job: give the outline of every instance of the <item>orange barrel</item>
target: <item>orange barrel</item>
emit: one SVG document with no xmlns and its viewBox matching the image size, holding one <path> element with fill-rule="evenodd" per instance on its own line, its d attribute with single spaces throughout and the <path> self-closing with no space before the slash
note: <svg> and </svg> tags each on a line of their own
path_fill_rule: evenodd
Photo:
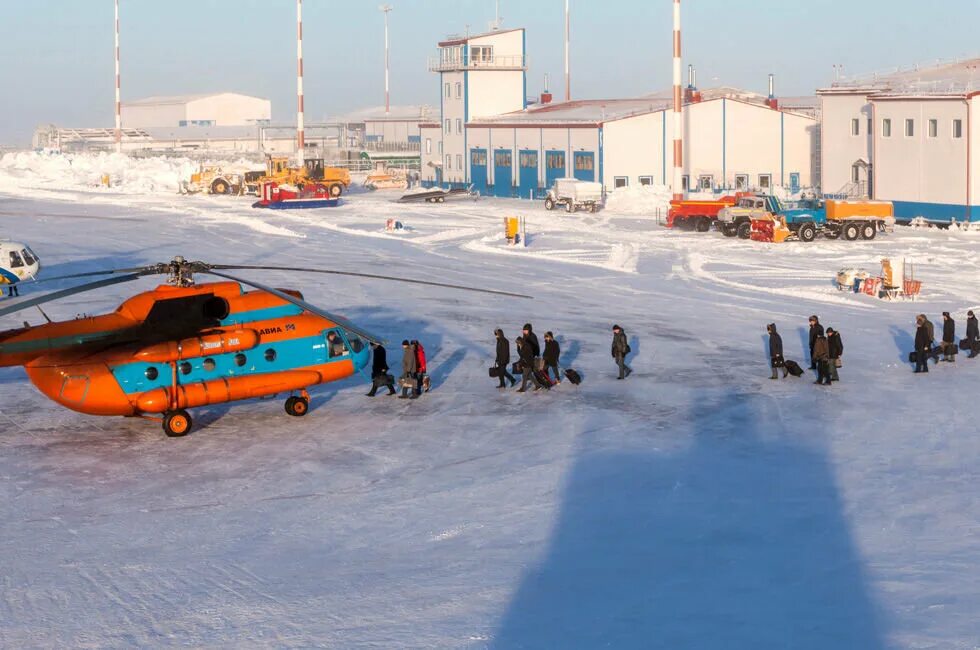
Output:
<svg viewBox="0 0 980 650">
<path fill-rule="evenodd" d="M 252 329 L 241 329 L 221 333 L 185 339 L 178 342 L 172 341 L 151 346 L 137 352 L 134 356 L 138 360 L 150 363 L 169 363 L 179 360 L 246 350 L 256 347 L 259 343 L 259 333 Z"/>
</svg>

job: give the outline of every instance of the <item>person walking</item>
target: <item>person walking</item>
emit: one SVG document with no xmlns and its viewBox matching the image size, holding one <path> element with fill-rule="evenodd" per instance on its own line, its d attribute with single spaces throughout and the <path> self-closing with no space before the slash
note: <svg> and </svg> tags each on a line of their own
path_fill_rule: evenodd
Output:
<svg viewBox="0 0 980 650">
<path fill-rule="evenodd" d="M 955 320 L 951 317 L 950 312 L 943 312 L 943 335 L 942 342 L 943 360 L 947 362 L 955 362 L 955 358 L 957 346 L 955 331 Z"/>
<path fill-rule="evenodd" d="M 829 372 L 830 376 L 833 381 L 839 381 L 839 375 L 838 370 L 842 365 L 843 343 L 839 332 L 831 327 L 827 327 L 826 332 L 828 344 L 828 356 Z"/>
<path fill-rule="evenodd" d="M 552 331 L 547 331 L 544 336 L 545 345 L 543 355 L 545 375 L 549 375 L 552 370 L 554 371 L 555 380 L 555 384 L 561 384 L 561 378 L 559 370 L 560 346 L 554 338 Z"/>
<path fill-rule="evenodd" d="M 980 350 L 980 325 L 972 310 L 967 312 L 966 339 L 969 343 L 970 351 L 968 358 L 975 358 Z"/>
<path fill-rule="evenodd" d="M 496 352 L 495 365 L 498 370 L 499 388 L 505 388 L 505 379 L 509 380 L 512 388 L 516 383 L 516 379 L 509 371 L 510 355 L 509 342 L 505 337 L 501 329 L 499 328 L 494 331 L 496 342 Z"/>
<path fill-rule="evenodd" d="M 632 372 L 632 369 L 626 365 L 625 360 L 631 351 L 625 331 L 616 323 L 613 327 L 613 337 L 611 349 L 612 356 L 615 359 L 619 369 L 619 374 L 617 379 L 622 380 L 629 376 Z"/>
<path fill-rule="evenodd" d="M 530 323 L 526 323 L 523 327 L 522 333 L 524 342 L 530 346 L 533 357 L 536 360 L 541 357 L 541 349 L 538 338 L 533 331 L 533 327 Z"/>
<path fill-rule="evenodd" d="M 415 392 L 417 367 L 415 350 L 408 340 L 403 340 L 402 345 L 403 350 L 402 369 L 402 373 L 399 382 L 402 388 L 402 393 L 398 399 L 416 399 L 417 396 Z"/>
<path fill-rule="evenodd" d="M 816 338 L 814 342 L 813 353 L 813 358 L 818 374 L 817 380 L 813 383 L 820 385 L 831 385 L 832 381 L 829 369 L 829 344 L 825 335 L 821 333 Z"/>
<path fill-rule="evenodd" d="M 809 319 L 809 347 L 811 363 L 810 369 L 816 369 L 816 364 L 814 356 L 814 348 L 817 337 L 824 335 L 824 328 L 820 323 L 817 315 L 811 315 Z"/>
<path fill-rule="evenodd" d="M 416 362 L 416 373 L 417 383 L 416 394 L 421 395 L 425 386 L 425 392 L 428 391 L 428 381 L 425 349 L 420 342 L 412 339 L 411 344 L 415 352 Z"/>
<path fill-rule="evenodd" d="M 932 342 L 927 325 L 927 320 L 924 315 L 919 314 L 916 319 L 917 328 L 915 335 L 915 368 L 914 373 L 928 373 L 928 357 L 931 352 Z"/>
<path fill-rule="evenodd" d="M 778 379 L 778 369 L 782 368 L 783 378 L 788 377 L 788 370 L 786 369 L 783 354 L 783 345 L 781 336 L 777 331 L 775 323 L 767 324 L 767 330 L 769 337 L 769 353 L 772 372 L 771 379 L 775 380 Z"/>
<path fill-rule="evenodd" d="M 517 337 L 516 342 L 519 359 L 522 375 L 522 381 L 520 389 L 516 392 L 526 392 L 529 383 L 533 384 L 535 391 L 542 387 L 534 373 L 534 363 L 535 359 L 532 346 L 522 337 Z"/>
<path fill-rule="evenodd" d="M 393 395 L 396 393 L 393 380 L 389 374 L 389 370 L 386 359 L 386 350 L 383 345 L 371 342 L 370 346 L 373 352 L 372 371 L 372 387 L 367 396 L 374 397 L 378 389 L 383 386 L 387 387 L 389 391 L 389 395 Z"/>
</svg>

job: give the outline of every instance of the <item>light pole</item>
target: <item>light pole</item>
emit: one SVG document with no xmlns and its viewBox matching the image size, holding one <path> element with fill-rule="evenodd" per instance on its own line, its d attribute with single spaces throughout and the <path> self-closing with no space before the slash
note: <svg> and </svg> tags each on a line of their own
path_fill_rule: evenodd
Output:
<svg viewBox="0 0 980 650">
<path fill-rule="evenodd" d="M 297 0 L 297 155 L 299 166 L 302 167 L 305 161 L 305 143 L 304 110 L 303 69 L 302 40 L 302 0 Z"/>
<path fill-rule="evenodd" d="M 121 110 L 120 79 L 120 57 L 119 20 L 119 0 L 115 0 L 114 5 L 115 71 L 115 128 L 114 132 L 115 148 L 116 152 L 120 153 L 122 149 Z"/>
<path fill-rule="evenodd" d="M 565 78 L 565 102 L 571 101 L 570 90 L 570 13 L 569 0 L 565 0 L 565 40 L 564 56 Z"/>
<path fill-rule="evenodd" d="M 385 51 L 384 55 L 385 75 L 385 115 L 388 116 L 390 112 L 390 90 L 389 79 L 390 75 L 389 68 L 390 61 L 389 50 L 389 37 L 388 14 L 394 9 L 390 4 L 380 5 L 379 10 L 383 12 L 384 16 L 384 45 Z"/>
</svg>

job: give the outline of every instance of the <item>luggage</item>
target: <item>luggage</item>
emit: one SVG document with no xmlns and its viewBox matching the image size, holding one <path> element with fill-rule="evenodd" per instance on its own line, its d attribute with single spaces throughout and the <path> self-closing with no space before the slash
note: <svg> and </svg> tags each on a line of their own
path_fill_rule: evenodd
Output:
<svg viewBox="0 0 980 650">
<path fill-rule="evenodd" d="M 547 372 L 540 370 L 535 370 L 533 373 L 536 383 L 545 388 L 549 389 L 552 387 L 553 383 Z"/>
<path fill-rule="evenodd" d="M 399 381 L 399 386 L 403 388 L 409 388 L 414 389 L 417 387 L 417 383 L 415 379 L 411 377 L 402 377 Z"/>
<path fill-rule="evenodd" d="M 513 375 L 519 375 L 523 374 L 522 364 L 519 361 L 512 364 L 512 371 L 511 371 Z"/>
<path fill-rule="evenodd" d="M 564 376 L 574 385 L 579 385 L 582 380 L 580 373 L 573 369 L 568 368 L 564 370 Z"/>
<path fill-rule="evenodd" d="M 974 343 L 967 339 L 962 339 L 959 343 L 959 349 L 965 351 L 972 350 L 973 344 Z"/>
<path fill-rule="evenodd" d="M 493 366 L 488 369 L 490 378 L 499 378 L 501 375 L 501 368 L 497 366 Z"/>
<path fill-rule="evenodd" d="M 785 360 L 784 363 L 785 368 L 789 373 L 795 377 L 799 377 L 804 374 L 804 370 L 800 367 L 798 363 L 792 360 Z"/>
<path fill-rule="evenodd" d="M 916 357 L 916 352 L 914 351 L 909 353 L 909 358 L 908 356 L 909 363 L 915 363 L 917 362 Z"/>
<path fill-rule="evenodd" d="M 534 360 L 534 367 L 536 371 L 544 370 L 545 366 L 544 360 L 540 357 L 536 357 Z"/>
<path fill-rule="evenodd" d="M 389 374 L 376 375 L 372 380 L 374 386 L 380 388 L 394 383 L 394 377 Z"/>
</svg>

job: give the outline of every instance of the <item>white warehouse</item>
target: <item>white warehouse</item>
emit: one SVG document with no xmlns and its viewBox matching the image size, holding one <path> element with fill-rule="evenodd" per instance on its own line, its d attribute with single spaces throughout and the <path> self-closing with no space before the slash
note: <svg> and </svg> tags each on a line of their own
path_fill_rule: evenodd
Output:
<svg viewBox="0 0 980 650">
<path fill-rule="evenodd" d="M 903 221 L 919 217 L 939 222 L 980 220 L 980 169 L 975 152 L 980 151 L 980 79 L 976 74 L 980 58 L 843 81 L 818 91 L 822 106 L 821 149 L 821 173 L 825 192 L 867 197 L 894 202 L 896 217 Z"/>
<path fill-rule="evenodd" d="M 267 124 L 271 121 L 271 100 L 234 93 L 219 93 L 162 97 L 152 97 L 121 103 L 122 123 L 127 128 L 210 126 L 243 126 Z"/>
<path fill-rule="evenodd" d="M 582 100 L 551 104 L 545 94 L 542 103 L 527 107 L 524 31 L 520 29 L 440 42 L 440 57 L 430 69 L 440 73 L 440 120 L 421 124 L 423 182 L 454 187 L 471 186 L 483 195 L 529 198 L 540 196 L 557 178 L 572 177 L 601 182 L 608 191 L 632 185 L 669 184 L 670 128 L 670 98 L 662 95 L 632 99 Z M 725 87 L 701 93 L 690 87 L 684 109 L 684 183 L 691 190 L 799 188 L 816 186 L 814 150 L 818 135 L 818 122 L 813 116 L 778 109 L 775 100 Z"/>
</svg>

